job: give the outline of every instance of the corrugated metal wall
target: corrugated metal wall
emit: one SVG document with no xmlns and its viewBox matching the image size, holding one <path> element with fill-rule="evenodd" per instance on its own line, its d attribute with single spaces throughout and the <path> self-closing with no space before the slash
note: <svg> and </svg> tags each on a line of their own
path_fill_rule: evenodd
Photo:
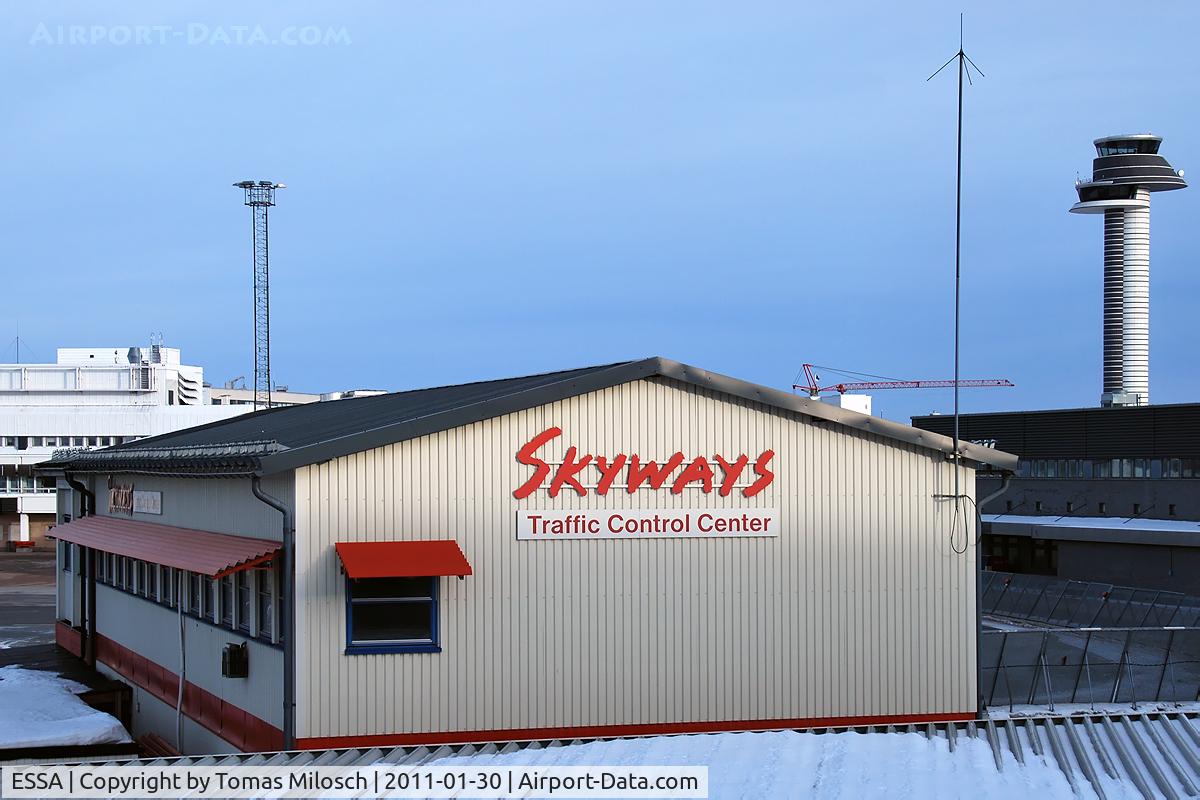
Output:
<svg viewBox="0 0 1200 800">
<path fill-rule="evenodd" d="M 638 382 L 297 470 L 298 702 L 298 737 L 605 725 L 974 712 L 975 704 L 975 557 L 972 534 L 962 555 L 951 551 L 952 503 L 932 498 L 952 490 L 952 468 L 937 454 L 662 379 Z M 335 541 L 455 538 L 475 568 L 473 577 L 441 580 L 441 654 L 345 655 L 344 586 L 334 549 Z M 644 458 L 664 458 L 673 453 L 737 456 L 774 448 L 776 481 L 759 497 L 705 495 L 695 488 L 673 496 L 665 490 L 549 498 L 543 490 L 518 503 L 510 493 L 532 473 L 514 459 L 519 446 L 552 424 L 565 430 L 546 450 L 557 457 L 570 443 L 596 454 L 638 453 Z M 563 541 L 516 541 L 514 512 L 519 508 L 709 507 L 776 507 L 782 526 L 778 538 Z M 964 491 L 974 494 L 973 473 L 964 469 Z"/>
<path fill-rule="evenodd" d="M 278 540 L 282 540 L 282 518 L 279 512 L 253 497 L 250 478 L 212 479 L 203 480 L 145 475 L 118 474 L 111 477 L 114 485 L 131 485 L 137 490 L 161 492 L 161 514 L 148 514 L 136 512 L 131 515 L 109 512 L 108 482 L 101 476 L 93 476 L 91 483 L 95 495 L 98 515 L 242 536 Z M 293 482 L 288 475 L 273 475 L 262 479 L 263 490 L 287 503 L 292 501 Z"/>
</svg>

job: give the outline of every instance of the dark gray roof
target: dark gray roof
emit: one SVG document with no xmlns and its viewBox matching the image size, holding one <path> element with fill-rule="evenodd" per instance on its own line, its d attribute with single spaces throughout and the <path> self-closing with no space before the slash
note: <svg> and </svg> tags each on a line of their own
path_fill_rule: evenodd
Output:
<svg viewBox="0 0 1200 800">
<path fill-rule="evenodd" d="M 777 390 L 724 376 L 663 358 L 651 358 L 536 375 L 269 409 L 131 443 L 94 451 L 60 451 L 40 468 L 49 472 L 148 472 L 162 474 L 221 475 L 270 474 L 476 422 L 640 379 L 662 376 L 950 454 L 951 440 L 941 435 L 849 411 Z M 1005 453 L 960 442 L 960 452 L 971 461 L 1007 469 L 1015 468 L 1016 458 Z"/>
</svg>

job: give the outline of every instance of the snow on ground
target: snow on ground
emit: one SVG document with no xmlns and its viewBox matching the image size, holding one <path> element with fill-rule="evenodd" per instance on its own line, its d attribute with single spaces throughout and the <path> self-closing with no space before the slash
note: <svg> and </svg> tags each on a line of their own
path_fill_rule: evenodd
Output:
<svg viewBox="0 0 1200 800">
<path fill-rule="evenodd" d="M 604 766 L 709 765 L 709 796 L 717 800 L 728 798 L 805 797 L 830 799 L 964 797 L 981 800 L 1035 797 L 1041 800 L 1076 797 L 1062 771 L 1050 762 L 1027 753 L 1023 766 L 1005 749 L 1002 770 L 997 769 L 991 746 L 984 740 L 959 738 L 952 753 L 946 740 L 913 733 L 815 733 L 788 731 L 614 739 L 546 749 L 527 749 L 505 754 L 455 756 L 433 762 L 440 766 L 466 765 L 525 766 L 575 765 Z M 1135 788 L 1114 782 L 1104 788 L 1111 798 L 1134 796 Z M 1083 796 L 1094 796 L 1086 783 L 1081 784 Z"/>
<path fill-rule="evenodd" d="M 86 690 L 85 686 L 48 672 L 24 669 L 18 666 L 0 667 L 0 749 L 31 747 L 80 745 L 130 742 L 128 734 L 116 718 L 90 707 L 75 695 Z"/>
<path fill-rule="evenodd" d="M 1112 715 L 1168 713 L 1200 713 L 1200 701 L 1142 701 L 1135 706 L 1128 702 L 1118 703 L 1056 703 L 1052 709 L 1048 704 L 1014 705 L 1011 710 L 1006 706 L 992 706 L 987 709 L 986 716 L 994 720 L 1033 718 L 1037 717 L 1106 714 Z"/>
</svg>

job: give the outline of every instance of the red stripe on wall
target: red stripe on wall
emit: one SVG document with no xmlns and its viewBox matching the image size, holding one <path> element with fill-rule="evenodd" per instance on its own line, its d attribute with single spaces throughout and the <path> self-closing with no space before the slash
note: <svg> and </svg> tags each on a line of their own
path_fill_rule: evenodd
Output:
<svg viewBox="0 0 1200 800">
<path fill-rule="evenodd" d="M 183 714 L 240 750 L 247 752 L 277 751 L 283 748 L 283 735 L 280 729 L 190 682 L 184 682 Z M 179 678 L 175 673 L 102 635 L 97 635 L 97 659 L 133 683 L 172 707 L 176 706 Z"/>
<path fill-rule="evenodd" d="M 66 622 L 58 620 L 55 627 L 55 638 L 56 644 L 77 657 L 82 658 L 82 635 L 80 631 L 73 628 Z"/>
<path fill-rule="evenodd" d="M 961 713 L 812 718 L 763 720 L 697 722 L 516 729 L 481 731 L 440 732 L 304 738 L 297 741 L 298 749 L 331 749 L 394 746 L 479 743 L 489 742 L 661 735 L 808 728 L 843 727 L 968 721 L 977 718 L 975 713 Z"/>
</svg>

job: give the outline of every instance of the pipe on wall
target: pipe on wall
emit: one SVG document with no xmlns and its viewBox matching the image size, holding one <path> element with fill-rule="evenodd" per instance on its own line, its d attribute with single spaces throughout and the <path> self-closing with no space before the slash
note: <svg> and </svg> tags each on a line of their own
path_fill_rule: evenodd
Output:
<svg viewBox="0 0 1200 800">
<path fill-rule="evenodd" d="M 295 621 L 295 565 L 294 548 L 295 532 L 293 515 L 288 505 L 262 490 L 260 477 L 256 475 L 251 478 L 253 493 L 257 499 L 280 512 L 283 518 L 282 524 L 283 538 L 281 574 L 283 585 L 280 592 L 281 607 L 280 612 L 284 651 L 284 672 L 283 693 L 284 697 L 283 720 L 284 750 L 294 750 L 296 741 L 295 734 L 295 675 L 296 663 L 295 644 L 296 640 Z"/>
</svg>

